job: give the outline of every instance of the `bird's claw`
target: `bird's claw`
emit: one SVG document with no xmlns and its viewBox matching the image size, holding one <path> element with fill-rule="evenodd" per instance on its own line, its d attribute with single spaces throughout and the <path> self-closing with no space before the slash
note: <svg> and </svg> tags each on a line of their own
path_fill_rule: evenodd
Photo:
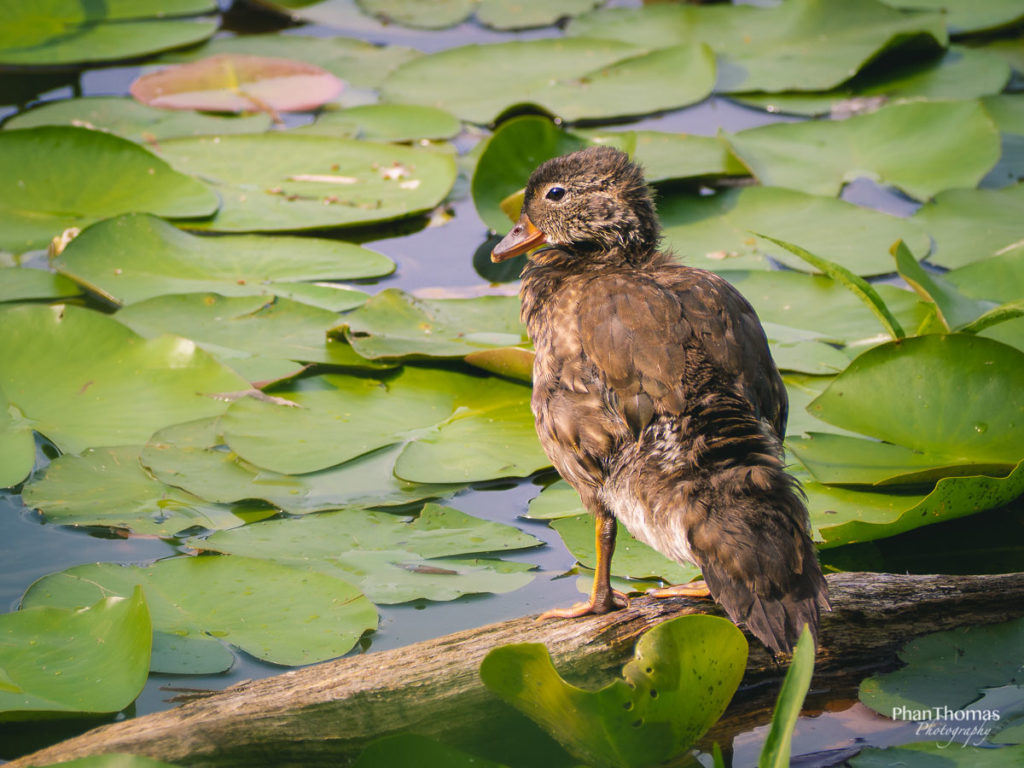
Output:
<svg viewBox="0 0 1024 768">
<path fill-rule="evenodd" d="M 626 594 L 616 590 L 612 590 L 608 594 L 606 599 L 602 600 L 593 596 L 588 601 L 577 603 L 568 608 L 548 610 L 537 617 L 537 622 L 553 618 L 576 618 L 593 614 L 603 614 L 629 606 L 629 598 Z"/>
<path fill-rule="evenodd" d="M 679 597 L 698 598 L 706 598 L 710 597 L 710 591 L 704 579 L 688 583 L 676 585 L 659 589 L 652 589 L 647 592 L 648 595 L 657 598 Z"/>
</svg>

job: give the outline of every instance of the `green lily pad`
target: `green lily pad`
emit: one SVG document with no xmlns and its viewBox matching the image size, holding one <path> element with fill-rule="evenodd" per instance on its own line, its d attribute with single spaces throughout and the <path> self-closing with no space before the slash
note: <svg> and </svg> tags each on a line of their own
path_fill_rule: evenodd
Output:
<svg viewBox="0 0 1024 768">
<path fill-rule="evenodd" d="M 498 348 L 473 352 L 465 356 L 464 361 L 477 368 L 509 378 L 525 382 L 531 382 L 535 353 L 531 350 L 518 347 L 500 347 Z"/>
<path fill-rule="evenodd" d="M 488 27 L 504 30 L 513 30 L 548 26 L 562 19 L 569 18 L 591 10 L 601 4 L 601 0 L 480 0 L 476 13 L 477 20 Z"/>
<path fill-rule="evenodd" d="M 767 269 L 771 267 L 766 255 L 797 271 L 811 271 L 813 267 L 757 233 L 795 243 L 860 275 L 879 275 L 895 270 L 888 249 L 895 240 L 905 240 L 917 258 L 923 258 L 929 251 L 929 238 L 916 223 L 858 206 L 841 200 L 778 187 L 751 187 L 724 191 L 710 196 L 672 192 L 658 200 L 658 210 L 663 223 L 666 244 L 687 264 L 717 271 L 752 268 Z"/>
<path fill-rule="evenodd" d="M 222 205 L 214 219 L 190 221 L 188 227 L 224 232 L 302 230 L 382 222 L 428 211 L 443 200 L 455 182 L 455 161 L 447 154 L 397 145 L 281 132 L 275 133 L 175 139 L 160 143 L 160 154 L 177 169 L 203 177 L 221 195 Z"/>
<path fill-rule="evenodd" d="M 650 183 L 679 179 L 725 176 L 748 176 L 748 170 L 731 152 L 727 143 L 720 137 L 714 137 L 643 130 L 637 131 L 615 131 L 590 129 L 578 131 L 579 135 L 594 143 L 610 145 L 628 153 L 644 170 L 646 180 Z"/>
<path fill-rule="evenodd" d="M 733 98 L 746 105 L 759 107 L 774 113 L 786 113 L 810 116 L 849 114 L 872 110 L 883 103 L 917 100 L 972 99 L 999 93 L 1005 86 L 1011 73 L 1008 63 L 992 52 L 953 45 L 936 57 L 866 69 L 836 89 L 820 93 L 735 94 Z M 986 108 L 992 113 L 986 100 Z"/>
<path fill-rule="evenodd" d="M 811 683 L 814 669 L 815 651 L 815 643 L 808 627 L 804 625 L 776 702 L 769 732 L 766 738 L 758 763 L 758 768 L 789 768 L 793 733 Z"/>
<path fill-rule="evenodd" d="M 632 660 L 623 667 L 623 676 L 598 691 L 587 691 L 567 683 L 555 669 L 543 644 L 506 645 L 492 650 L 482 662 L 479 675 L 490 690 L 542 726 L 572 754 L 593 766 L 626 768 L 656 765 L 685 753 L 721 716 L 738 686 L 746 665 L 747 644 L 741 632 L 727 619 L 693 614 L 662 623 L 644 634 L 638 642 Z"/>
<path fill-rule="evenodd" d="M 841 83 L 884 52 L 920 38 L 937 49 L 946 45 L 946 35 L 941 14 L 903 14 L 873 0 L 850 3 L 839 0 L 795 0 L 767 8 L 721 6 L 651 5 L 640 8 L 603 9 L 575 18 L 568 27 L 569 34 L 612 39 L 657 47 L 698 42 L 710 44 L 719 58 L 717 92 L 768 91 L 815 91 L 828 89 Z"/>
<path fill-rule="evenodd" d="M 441 107 L 470 122 L 489 123 L 513 106 L 532 105 L 569 121 L 643 114 L 681 107 L 701 101 L 710 93 L 714 80 L 714 58 L 706 45 L 678 46 L 654 50 L 615 41 L 561 38 L 464 46 L 426 55 L 404 64 L 391 73 L 380 88 L 383 101 Z M 489 77 L 465 79 L 464 72 L 485 71 Z"/>
<path fill-rule="evenodd" d="M 960 293 L 956 287 L 943 278 L 926 271 L 910 254 L 902 242 L 894 244 L 893 252 L 899 273 L 923 300 L 932 303 L 935 307 L 936 316 L 946 332 L 961 330 L 973 323 L 994 307 L 994 303 L 972 299 Z"/>
<path fill-rule="evenodd" d="M 529 502 L 527 517 L 531 519 L 541 519 L 546 520 L 566 517 L 581 516 L 587 513 L 578 493 L 562 478 L 542 490 L 540 494 Z"/>
<path fill-rule="evenodd" d="M 1010 251 L 1004 254 L 976 261 L 948 272 L 943 276 L 946 281 L 954 286 L 964 295 L 976 299 L 987 299 L 1000 302 L 1011 301 L 1024 295 L 1024 246 L 1019 249 Z"/>
<path fill-rule="evenodd" d="M 520 319 L 518 297 L 500 296 L 486 296 L 469 299 L 418 299 L 398 289 L 386 289 L 372 297 L 360 308 L 346 315 L 332 333 L 344 333 L 344 337 L 361 356 L 371 359 L 419 358 L 426 357 L 460 357 L 484 349 L 524 345 L 530 343 Z"/>
<path fill-rule="evenodd" d="M 226 296 L 280 296 L 310 303 L 306 290 L 319 287 L 346 300 L 339 307 L 337 299 L 330 308 L 333 312 L 355 307 L 365 300 L 364 293 L 333 284 L 317 286 L 304 282 L 384 276 L 394 270 L 394 263 L 385 256 L 347 242 L 302 237 L 238 235 L 213 238 L 190 235 L 156 217 L 143 214 L 130 214 L 93 224 L 74 239 L 52 263 L 62 273 L 115 304 L 131 304 L 161 295 L 211 292 Z"/>
<path fill-rule="evenodd" d="M 886 748 L 866 748 L 847 762 L 853 768 L 890 768 L 895 765 L 904 768 L 971 768 L 1016 768 L 1024 759 L 1024 745 L 1020 745 L 998 749 L 955 741 L 951 743 L 948 738 L 941 741 L 927 741 Z"/>
<path fill-rule="evenodd" d="M 108 132 L 141 144 L 186 136 L 239 133 L 259 133 L 270 129 L 271 117 L 265 114 L 229 117 L 153 108 L 137 102 L 130 98 L 109 96 L 70 99 L 48 102 L 13 116 L 3 124 L 5 129 L 26 128 L 42 126 L 77 126 Z"/>
<path fill-rule="evenodd" d="M 425 29 L 441 29 L 453 26 L 466 19 L 473 11 L 476 5 L 476 0 L 445 0 L 441 2 L 423 3 L 407 0 L 357 0 L 358 7 L 366 14 L 377 17 L 386 23 L 394 23 L 404 26 Z"/>
<path fill-rule="evenodd" d="M 925 200 L 949 188 L 976 186 L 1001 156 L 999 133 L 989 115 L 978 101 L 914 102 L 886 106 L 873 113 L 851 117 L 847 120 L 771 124 L 729 135 L 728 139 L 734 153 L 747 165 L 762 184 L 791 188 L 822 195 L 837 195 L 844 183 L 863 177 L 898 188 L 917 199 Z"/>
<path fill-rule="evenodd" d="M 408 142 L 424 139 L 449 139 L 461 132 L 461 122 L 448 112 L 430 106 L 393 104 L 371 104 L 346 109 L 323 112 L 313 124 L 291 130 L 293 132 L 365 140 L 395 142 Z"/>
<path fill-rule="evenodd" d="M 700 575 L 700 570 L 689 564 L 681 564 L 669 559 L 642 542 L 636 541 L 620 523 L 618 529 L 615 552 L 611 564 L 612 573 L 620 577 L 634 579 L 657 578 L 669 584 L 687 583 Z M 596 568 L 596 554 L 594 550 L 594 519 L 590 514 L 554 519 L 550 524 L 559 534 L 566 546 L 579 563 L 591 569 Z"/>
<path fill-rule="evenodd" d="M 464 486 L 456 485 L 410 483 L 394 476 L 394 465 L 403 447 L 402 443 L 386 447 L 323 471 L 299 475 L 284 475 L 255 467 L 222 448 L 215 420 L 204 420 L 171 427 L 156 434 L 141 454 L 141 463 L 162 481 L 213 502 L 230 504 L 249 499 L 260 499 L 285 511 L 297 514 L 347 507 L 370 507 L 406 504 L 424 499 L 447 496 Z"/>
<path fill-rule="evenodd" d="M 52 607 L 30 607 L 0 616 L 0 721 L 33 719 L 43 713 L 97 713 L 116 712 L 128 706 L 143 689 L 149 666 L 152 624 L 143 591 L 136 587 L 125 596 L 98 596 L 75 610 Z"/>
<path fill-rule="evenodd" d="M 66 768 L 175 768 L 172 764 L 139 755 L 109 753 L 70 760 L 58 764 Z"/>
<path fill-rule="evenodd" d="M 327 338 L 326 332 L 337 320 L 336 313 L 288 299 L 272 296 L 221 296 L 217 294 L 190 293 L 159 296 L 129 305 L 118 312 L 117 319 L 141 335 L 151 338 L 170 333 L 186 337 L 228 363 L 234 357 L 257 356 L 358 368 L 379 367 L 364 360 L 346 344 Z"/>
<path fill-rule="evenodd" d="M 467 753 L 424 736 L 411 733 L 398 733 L 372 741 L 352 764 L 353 768 L 391 768 L 397 765 L 416 765 L 420 768 L 507 768 L 506 766 Z"/>
<path fill-rule="evenodd" d="M 968 708 L 985 688 L 1024 684 L 1021 672 L 1021 650 L 1024 646 L 1024 620 L 1018 619 L 1002 624 L 964 627 L 954 630 L 930 634 L 910 641 L 899 654 L 905 666 L 895 671 L 873 675 L 861 682 L 859 696 L 862 703 L 879 713 L 895 719 L 916 720 L 950 720 L 942 715 L 944 709 L 956 711 Z"/>
<path fill-rule="evenodd" d="M 889 493 L 824 485 L 814 482 L 803 482 L 814 529 L 823 541 L 819 546 L 830 547 L 893 536 L 919 527 L 974 514 L 1004 506 L 1024 494 L 1024 462 L 1005 477 L 991 477 L 983 475 L 941 478 L 930 493 Z"/>
<path fill-rule="evenodd" d="M 207 187 L 194 179 L 174 171 L 162 160 L 130 141 L 108 134 L 81 128 L 44 126 L 36 128 L 0 132 L 0 248 L 18 252 L 44 247 L 66 228 L 86 226 L 96 220 L 132 211 L 144 211 L 171 218 L 208 216 L 218 208 L 217 196 Z"/>
<path fill-rule="evenodd" d="M 773 360 L 780 371 L 788 371 L 818 375 L 832 375 L 846 368 L 849 362 L 848 356 L 831 344 L 819 341 L 775 342 L 770 339 L 769 346 Z"/>
<path fill-rule="evenodd" d="M 27 422 L 17 409 L 11 407 L 1 387 L 0 390 L 0 489 L 16 485 L 26 478 L 34 466 L 36 455 L 34 438 L 31 424 Z"/>
<path fill-rule="evenodd" d="M 232 532 L 217 533 L 205 539 L 191 538 L 188 545 L 200 549 L 270 560 L 333 575 L 356 584 L 376 603 L 400 603 L 416 599 L 449 600 L 472 593 L 513 591 L 532 580 L 531 565 L 490 559 L 466 559 L 465 555 L 537 547 L 541 542 L 513 527 L 472 517 L 452 508 L 428 503 L 415 519 L 385 512 L 348 509 L 295 519 L 273 520 L 249 525 Z"/>
<path fill-rule="evenodd" d="M 935 239 L 935 252 L 928 258 L 932 263 L 952 269 L 997 255 L 1024 253 L 1024 218 L 1020 214 L 1024 201 L 1024 182 L 1004 189 L 954 189 L 938 194 L 934 200 L 926 203 L 912 218 Z"/>
<path fill-rule="evenodd" d="M 960 34 L 994 30 L 1011 25 L 1024 19 L 1024 10 L 1013 0 L 883 0 L 886 4 L 896 8 L 915 11 L 930 10 L 942 12 L 951 34 Z"/>
<path fill-rule="evenodd" d="M 40 269 L 12 267 L 1 267 L 0 272 L 0 303 L 47 299 L 61 299 L 79 296 L 82 292 L 80 288 L 64 276 Z"/>
<path fill-rule="evenodd" d="M 228 406 L 211 395 L 245 389 L 249 385 L 186 339 L 168 336 L 146 341 L 115 320 L 95 312 L 70 306 L 21 306 L 0 310 L 0 357 L 6 362 L 0 371 L 0 389 L 29 425 L 55 443 L 62 452 L 78 453 L 86 448 L 144 443 L 153 432 L 168 425 L 222 413 Z"/>
<path fill-rule="evenodd" d="M 25 505 L 42 511 L 46 522 L 59 525 L 104 526 L 128 530 L 138 534 L 168 537 L 190 528 L 223 529 L 242 525 L 245 521 L 223 505 L 214 504 L 162 483 L 143 470 L 139 463 L 140 445 L 89 449 L 80 456 L 66 455 L 53 460 L 42 476 L 34 479 L 24 487 L 22 494 Z"/>
<path fill-rule="evenodd" d="M 146 567 L 99 563 L 78 566 L 41 578 L 30 587 L 21 601 L 24 608 L 45 605 L 71 609 L 92 603 L 98 596 L 131 594 L 139 585 L 145 590 L 155 633 L 154 646 L 161 644 L 163 634 L 208 641 L 209 636 L 219 638 L 264 661 L 285 665 L 309 664 L 343 655 L 354 646 L 362 634 L 377 627 L 377 613 L 373 605 L 352 585 L 337 578 L 266 561 L 235 556 L 173 557 Z"/>
<path fill-rule="evenodd" d="M 0 16 L 5 20 L 0 35 L 0 65 L 37 66 L 65 65 L 130 58 L 197 43 L 213 35 L 219 25 L 213 21 L 168 18 L 216 12 L 218 5 L 210 0 L 138 0 L 84 6 L 79 0 L 41 0 L 28 4 L 15 0 L 0 0 Z"/>
</svg>

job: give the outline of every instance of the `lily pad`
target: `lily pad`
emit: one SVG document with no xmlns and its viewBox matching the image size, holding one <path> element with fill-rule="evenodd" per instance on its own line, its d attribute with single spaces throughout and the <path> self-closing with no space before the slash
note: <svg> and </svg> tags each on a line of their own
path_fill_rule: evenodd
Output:
<svg viewBox="0 0 1024 768">
<path fill-rule="evenodd" d="M 394 270 L 394 263 L 385 256 L 347 242 L 302 237 L 228 236 L 213 238 L 190 235 L 156 217 L 142 214 L 130 214 L 93 224 L 74 239 L 53 263 L 59 271 L 115 304 L 131 304 L 161 295 L 211 292 L 226 296 L 279 296 L 304 301 L 308 284 L 299 282 L 384 276 Z M 362 304 L 366 294 L 342 286 L 324 287 L 347 301 L 331 304 L 332 312 Z"/>
<path fill-rule="evenodd" d="M 757 233 L 795 243 L 860 275 L 875 275 L 893 272 L 894 268 L 888 249 L 895 240 L 905 240 L 919 260 L 929 252 L 929 238 L 916 223 L 858 206 L 841 200 L 778 187 L 751 187 L 724 191 L 711 196 L 679 193 L 668 194 L 659 200 L 658 206 L 667 245 L 687 264 L 716 271 L 751 268 L 768 269 L 772 267 L 766 256 L 797 270 L 810 271 L 813 267 Z"/>
<path fill-rule="evenodd" d="M 541 493 L 529 502 L 527 517 L 531 519 L 541 519 L 546 520 L 566 517 L 581 516 L 587 513 L 577 492 L 563 479 L 559 479 L 541 491 Z"/>
<path fill-rule="evenodd" d="M 174 171 L 162 160 L 130 141 L 108 134 L 82 128 L 45 126 L 36 128 L 0 132 L 0 246 L 14 253 L 44 247 L 65 229 L 85 226 L 99 219 L 133 211 L 144 211 L 171 218 L 198 217 L 211 215 L 219 205 L 217 197 L 209 188 L 194 179 Z"/>
<path fill-rule="evenodd" d="M 211 221 L 189 221 L 189 228 L 227 232 L 301 230 L 383 222 L 427 211 L 442 201 L 455 180 L 455 161 L 447 154 L 397 145 L 280 132 L 263 134 L 174 139 L 161 143 L 160 154 L 177 169 L 203 177 L 221 195 L 222 207 Z"/>
<path fill-rule="evenodd" d="M 419 299 L 398 289 L 386 289 L 372 297 L 360 308 L 344 316 L 340 325 L 332 331 L 335 335 L 344 332 L 344 337 L 361 356 L 370 359 L 384 359 L 438 357 L 461 357 L 480 350 L 530 344 L 525 329 L 519 319 L 519 301 L 517 297 L 501 296 L 486 296 L 469 299 Z"/>
<path fill-rule="evenodd" d="M 931 263 L 952 269 L 991 257 L 1024 252 L 1024 218 L 1020 215 L 1024 202 L 1024 182 L 1004 189 L 958 189 L 941 192 L 933 201 L 926 203 L 912 218 L 935 239 L 935 252 L 928 258 Z"/>
<path fill-rule="evenodd" d="M 131 84 L 131 94 L 138 102 L 162 109 L 195 110 L 218 112 L 258 112 L 305 111 L 312 110 L 334 99 L 342 90 L 343 82 L 332 74 L 314 65 L 295 60 L 243 54 L 219 54 L 192 62 L 175 65 L 140 77 Z"/>
<path fill-rule="evenodd" d="M 337 320 L 336 313 L 285 298 L 270 296 L 228 296 L 196 293 L 160 296 L 133 304 L 120 310 L 116 318 L 142 336 L 157 337 L 170 332 L 186 337 L 227 363 L 234 357 L 257 356 L 358 368 L 379 367 L 364 360 L 346 344 L 327 338 L 325 333 Z"/>
<path fill-rule="evenodd" d="M 602 0 L 480 0 L 476 15 L 477 20 L 488 27 L 504 30 L 513 30 L 549 26 L 562 19 L 569 18 L 591 10 L 601 4 Z"/>
<path fill-rule="evenodd" d="M 669 584 L 687 583 L 700 575 L 700 570 L 693 565 L 677 563 L 633 538 L 620 522 L 618 529 L 615 552 L 611 564 L 612 573 L 623 578 L 638 579 L 657 578 Z M 571 517 L 563 517 L 553 520 L 550 524 L 561 536 L 566 546 L 579 563 L 591 569 L 596 568 L 596 554 L 594 550 L 594 518 L 588 514 Z"/>
<path fill-rule="evenodd" d="M 940 101 L 896 104 L 842 121 L 821 121 L 767 125 L 728 135 L 731 148 L 762 184 L 786 187 L 823 195 L 837 195 L 845 183 L 864 176 L 881 184 L 894 186 L 917 199 L 925 200 L 951 187 L 974 187 L 997 162 L 1001 149 L 998 129 L 978 101 Z"/>
<path fill-rule="evenodd" d="M 850 3 L 839 0 L 794 0 L 767 8 L 721 6 L 651 5 L 640 8 L 601 9 L 578 17 L 569 24 L 568 33 L 596 38 L 607 38 L 658 47 L 703 41 L 713 48 L 720 61 L 717 92 L 768 91 L 822 91 L 848 80 L 851 75 L 886 51 L 922 39 L 937 49 L 945 46 L 947 38 L 941 14 L 903 14 L 873 0 Z"/>
<path fill-rule="evenodd" d="M 398 733 L 378 739 L 369 744 L 352 764 L 353 768 L 390 768 L 397 765 L 416 765 L 420 768 L 506 768 L 508 767 L 467 753 L 424 736 L 411 733 Z"/>
<path fill-rule="evenodd" d="M 851 768 L 889 768 L 895 765 L 907 768 L 1000 768 L 1016 768 L 1024 758 L 1024 745 L 993 749 L 988 746 L 978 746 L 956 742 L 951 746 L 948 740 L 911 743 L 896 747 L 865 749 L 848 761 Z"/>
<path fill-rule="evenodd" d="M 638 642 L 632 660 L 623 667 L 623 676 L 598 691 L 587 691 L 567 683 L 555 669 L 543 644 L 518 644 L 499 647 L 487 654 L 480 668 L 481 678 L 490 690 L 542 726 L 571 753 L 591 765 L 630 768 L 659 764 L 685 753 L 721 716 L 738 686 L 746 665 L 747 644 L 741 632 L 727 619 L 693 614 L 665 622 L 645 633 Z"/>
<path fill-rule="evenodd" d="M 207 642 L 210 636 L 227 641 L 261 660 L 284 665 L 309 664 L 343 655 L 354 646 L 362 634 L 377 627 L 377 613 L 372 603 L 352 585 L 337 578 L 266 561 L 235 556 L 173 557 L 146 567 L 99 563 L 78 566 L 41 578 L 28 589 L 21 603 L 26 608 L 44 605 L 70 609 L 90 604 L 99 596 L 130 594 L 140 586 L 144 589 L 153 623 L 155 648 L 164 642 L 163 635 L 175 635 Z"/>
<path fill-rule="evenodd" d="M 943 12 L 950 34 L 962 34 L 993 30 L 1012 25 L 1024 18 L 1024 10 L 1013 0 L 883 0 L 886 4 L 899 9 L 916 11 L 927 10 Z"/>
<path fill-rule="evenodd" d="M 1024 243 L 1021 248 L 982 260 L 975 261 L 946 273 L 943 277 L 965 295 L 977 299 L 988 299 L 1000 302 L 1011 301 L 1024 295 Z"/>
<path fill-rule="evenodd" d="M 3 391 L 0 388 L 0 489 L 16 485 L 26 478 L 33 468 L 35 461 L 35 442 L 31 424 L 15 409 L 11 408 Z"/>
<path fill-rule="evenodd" d="M 52 607 L 30 607 L 0 617 L 0 721 L 33 719 L 44 713 L 99 713 L 116 712 L 128 706 L 140 693 L 146 681 L 149 667 L 152 624 L 143 591 L 136 587 L 126 596 L 102 596 L 75 610 Z"/>
<path fill-rule="evenodd" d="M 293 519 L 274 520 L 249 525 L 230 533 L 217 533 L 205 539 L 193 538 L 188 543 L 195 548 L 268 560 L 333 575 L 356 584 L 376 603 L 399 603 L 416 599 L 451 600 L 468 593 L 509 592 L 532 581 L 531 565 L 490 559 L 465 559 L 466 555 L 519 549 L 537 546 L 542 542 L 510 526 L 475 518 L 452 508 L 428 503 L 415 519 L 385 512 L 350 509 Z"/>
<path fill-rule="evenodd" d="M 61 299 L 79 296 L 82 292 L 80 288 L 64 276 L 40 269 L 12 267 L 0 267 L 0 303 L 47 299 Z"/>
<path fill-rule="evenodd" d="M 154 431 L 168 425 L 222 413 L 228 406 L 211 395 L 246 389 L 248 384 L 186 339 L 168 336 L 146 341 L 115 320 L 92 311 L 69 306 L 22 306 L 0 310 L 0 356 L 5 362 L 0 373 L 0 389 L 27 424 L 53 441 L 62 452 L 78 453 L 86 448 L 144 443 Z"/>
<path fill-rule="evenodd" d="M 298 133 L 377 141 L 398 142 L 408 142 L 424 139 L 450 139 L 461 131 L 461 122 L 448 112 L 430 106 L 379 104 L 371 104 L 346 109 L 323 112 L 313 124 L 291 130 Z"/>
<path fill-rule="evenodd" d="M 430 105 L 442 108 L 469 122 L 489 123 L 513 106 L 529 104 L 569 121 L 643 114 L 681 107 L 701 101 L 710 93 L 714 80 L 714 57 L 705 45 L 678 46 L 652 51 L 643 47 L 614 41 L 577 38 L 559 38 L 465 46 L 427 55 L 404 64 L 390 74 L 381 87 L 382 99 L 389 102 Z M 465 79 L 464 72 L 485 71 L 489 77 Z"/>
<path fill-rule="evenodd" d="M 84 6 L 79 0 L 39 0 L 30 4 L 15 0 L 0 0 L 0 16 L 5 20 L 0 35 L 0 65 L 37 66 L 67 65 L 130 58 L 197 43 L 213 35 L 219 25 L 215 21 L 168 18 L 216 12 L 218 5 L 210 0 L 137 0 Z"/>
<path fill-rule="evenodd" d="M 410 27 L 426 29 L 441 29 L 453 26 L 466 19 L 474 10 L 478 0 L 445 0 L 441 2 L 423 3 L 406 0 L 357 0 L 358 7 L 366 14 L 377 17 L 384 23 L 394 23 Z"/>
<path fill-rule="evenodd" d="M 223 448 L 214 420 L 187 423 L 166 429 L 156 434 L 141 454 L 141 462 L 160 480 L 208 500 L 220 503 L 234 503 L 249 499 L 260 499 L 283 510 L 297 514 L 347 507 L 368 507 L 402 505 L 425 499 L 446 496 L 464 486 L 458 485 L 412 483 L 396 478 L 392 469 L 404 445 L 398 444 L 380 449 L 326 470 L 299 475 L 284 475 L 253 466 Z"/>
<path fill-rule="evenodd" d="M 898 272 L 923 300 L 934 305 L 937 318 L 946 332 L 965 329 L 996 306 L 991 302 L 973 299 L 962 294 L 950 283 L 942 277 L 928 272 L 911 256 L 903 243 L 898 241 L 893 248 L 893 254 L 896 260 Z"/>
<path fill-rule="evenodd" d="M 108 132 L 141 144 L 149 144 L 171 138 L 200 135 L 240 133 L 259 133 L 269 129 L 272 119 L 266 114 L 230 117 L 159 109 L 141 104 L 130 98 L 109 96 L 68 99 L 48 102 L 13 116 L 3 124 L 5 129 L 26 128 L 42 126 L 75 126 Z"/>
<path fill-rule="evenodd" d="M 59 525 L 104 526 L 132 531 L 137 534 L 167 537 L 191 528 L 222 529 L 242 525 L 245 520 L 237 516 L 226 506 L 211 503 L 163 483 L 148 474 L 139 464 L 140 445 L 89 449 L 80 456 L 68 455 L 59 457 L 50 464 L 43 475 L 26 484 L 22 493 L 25 505 L 42 511 L 45 522 Z"/>
</svg>

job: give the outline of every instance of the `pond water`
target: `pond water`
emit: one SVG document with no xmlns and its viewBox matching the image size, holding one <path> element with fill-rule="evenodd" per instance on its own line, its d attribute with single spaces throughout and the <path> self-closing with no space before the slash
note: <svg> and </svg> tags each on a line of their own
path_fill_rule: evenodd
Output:
<svg viewBox="0 0 1024 768">
<path fill-rule="evenodd" d="M 527 503 L 556 476 L 551 471 L 527 480 L 477 484 L 446 502 L 470 515 L 518 526 L 543 541 L 544 546 L 502 556 L 538 566 L 531 584 L 509 594 L 466 597 L 446 603 L 420 602 L 382 607 L 379 630 L 366 636 L 352 653 L 384 650 L 476 626 L 566 605 L 580 599 L 573 559 L 558 534 L 543 521 L 524 520 Z M 180 541 L 135 536 L 128 538 L 44 524 L 38 514 L 22 505 L 19 495 L 0 492 L 0 610 L 15 610 L 22 593 L 35 579 L 76 564 L 103 561 L 145 564 L 184 550 Z M 405 223 L 397 235 L 383 228 L 358 233 L 365 245 L 392 258 L 398 266 L 394 274 L 359 286 L 371 294 L 385 288 L 401 288 L 422 297 L 463 297 L 516 291 L 516 284 L 492 285 L 473 270 L 472 255 L 488 242 L 489 234 L 467 196 L 452 202 L 453 219 L 443 226 L 409 231 Z M 856 547 L 829 556 L 845 565 L 869 562 L 880 570 L 901 553 L 923 550 L 934 555 L 919 563 L 902 565 L 907 571 L 934 572 L 945 566 L 949 572 L 987 570 L 978 563 L 991 562 L 983 539 L 971 553 L 963 553 L 963 538 L 988 528 L 999 531 L 1004 555 L 993 570 L 1024 569 L 1024 535 L 1019 504 L 1012 509 L 993 512 L 964 524 L 949 524 L 894 538 L 860 558 Z M 883 719 L 855 701 L 839 700 L 823 706 L 824 711 L 802 718 L 794 736 L 793 755 L 805 755 L 798 765 L 832 765 L 846 748 L 863 745 L 887 746 L 916 740 L 911 725 Z M 722 98 L 712 98 L 693 107 L 623 124 L 623 128 L 683 132 L 708 136 L 790 118 L 746 108 Z M 543 36 L 552 31 L 519 34 L 494 32 L 470 23 L 439 32 L 420 32 L 368 23 L 365 29 L 347 31 L 310 26 L 278 28 L 281 34 L 349 35 L 378 43 L 398 43 L 430 52 L 461 44 Z M 229 673 L 210 676 L 153 675 L 133 708 L 136 716 L 169 707 L 170 689 L 219 689 L 242 680 L 276 674 L 283 670 L 236 651 L 237 661 Z M 863 180 L 846 186 L 844 199 L 903 216 L 913 213 L 917 203 Z M 123 95 L 140 70 L 137 66 L 89 70 L 81 76 L 81 95 Z M 767 732 L 766 723 L 738 736 L 732 745 L 734 767 L 753 766 Z M 274 28 L 272 17 L 244 6 L 228 17 L 236 29 Z M 484 134 L 476 131 L 464 133 L 455 143 L 465 152 Z M 46 100 L 70 97 L 72 89 L 62 88 L 42 95 Z M 40 468 L 54 450 L 40 445 Z M 961 563 L 949 551 L 971 556 Z M 0 119 L 14 111 L 0 107 Z M 14 757 L 17 747 L 0 757 Z"/>
</svg>

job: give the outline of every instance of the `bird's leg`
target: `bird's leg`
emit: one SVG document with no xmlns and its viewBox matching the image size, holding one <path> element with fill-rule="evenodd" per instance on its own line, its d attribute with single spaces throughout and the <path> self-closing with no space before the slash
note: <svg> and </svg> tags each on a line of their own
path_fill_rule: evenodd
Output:
<svg viewBox="0 0 1024 768">
<path fill-rule="evenodd" d="M 675 597 L 710 598 L 710 590 L 704 580 L 697 580 L 685 584 L 681 584 L 659 589 L 649 590 L 647 594 L 653 597 L 660 598 Z"/>
<path fill-rule="evenodd" d="M 590 614 L 603 614 L 628 605 L 628 598 L 623 594 L 612 589 L 610 581 L 610 569 L 612 556 L 614 551 L 617 528 L 615 517 L 605 512 L 596 516 L 595 535 L 595 542 L 597 561 L 592 589 L 589 601 L 578 603 L 567 609 L 554 609 L 539 615 L 538 620 L 553 618 L 575 618 Z"/>
</svg>

